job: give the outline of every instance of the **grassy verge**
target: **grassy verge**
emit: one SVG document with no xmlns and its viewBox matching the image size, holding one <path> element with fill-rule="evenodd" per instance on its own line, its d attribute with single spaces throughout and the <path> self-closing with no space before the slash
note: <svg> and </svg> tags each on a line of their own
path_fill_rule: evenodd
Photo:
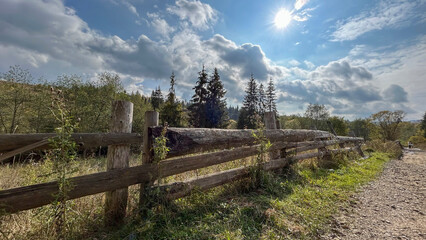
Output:
<svg viewBox="0 0 426 240">
<path fill-rule="evenodd" d="M 350 202 L 350 196 L 363 184 L 371 180 L 382 170 L 384 163 L 392 157 L 388 154 L 374 153 L 370 159 L 352 161 L 341 155 L 335 157 L 339 164 L 332 168 L 318 167 L 315 160 L 310 160 L 294 165 L 280 175 L 265 173 L 262 177 L 260 187 L 254 189 L 250 179 L 216 188 L 207 193 L 196 193 L 186 198 L 171 202 L 159 202 L 159 206 L 149 211 L 147 218 L 139 219 L 136 213 L 138 191 L 137 187 L 130 187 L 129 206 L 130 214 L 125 225 L 119 229 L 106 229 L 102 228 L 103 208 L 103 193 L 82 198 L 72 201 L 73 209 L 69 224 L 69 239 L 203 239 L 310 239 L 327 230 L 326 227 L 331 215 Z M 5 235 L 0 234 L 0 239 L 49 239 L 49 223 L 47 206 L 3 217 L 0 221 L 0 227 Z M 18 182 L 12 183 L 3 178 L 0 187 L 4 189 L 49 180 L 40 178 L 49 166 L 41 164 L 32 166 L 26 165 L 11 167 L 4 167 L 3 172 Z M 89 159 L 77 163 L 80 170 L 76 175 L 100 171 L 104 168 L 105 160 Z M 240 160 L 230 164 L 200 171 L 204 173 L 226 169 L 235 165 L 247 164 Z M 181 175 L 178 179 L 200 174 L 192 171 L 186 176 Z M 133 164 L 137 163 L 137 158 L 132 160 Z"/>
<path fill-rule="evenodd" d="M 134 219 L 124 227 L 118 231 L 107 233 L 106 238 L 117 239 L 260 239 L 310 239 L 327 230 L 327 224 L 332 214 L 350 203 L 350 197 L 362 185 L 374 179 L 377 174 L 381 172 L 384 165 L 390 158 L 389 154 L 375 153 L 368 159 L 342 164 L 334 169 L 326 169 L 304 164 L 295 165 L 282 175 L 265 174 L 260 188 L 251 190 L 248 181 L 241 181 L 240 183 L 215 189 L 207 194 L 195 194 L 188 198 L 162 205 L 151 211 L 146 220 Z"/>
</svg>

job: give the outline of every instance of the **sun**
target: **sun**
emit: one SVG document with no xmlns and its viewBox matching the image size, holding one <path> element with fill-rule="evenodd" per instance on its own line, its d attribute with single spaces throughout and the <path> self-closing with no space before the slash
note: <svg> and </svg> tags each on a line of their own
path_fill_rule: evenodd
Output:
<svg viewBox="0 0 426 240">
<path fill-rule="evenodd" d="M 292 16 L 290 12 L 287 10 L 282 8 L 282 9 L 279 10 L 275 16 L 274 21 L 275 26 L 279 29 L 283 29 L 287 27 L 291 21 L 292 20 Z"/>
</svg>

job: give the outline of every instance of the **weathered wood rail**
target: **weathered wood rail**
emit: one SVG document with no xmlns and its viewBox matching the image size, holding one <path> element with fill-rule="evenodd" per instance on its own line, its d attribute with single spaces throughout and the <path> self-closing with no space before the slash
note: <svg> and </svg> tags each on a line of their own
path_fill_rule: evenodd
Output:
<svg viewBox="0 0 426 240">
<path fill-rule="evenodd" d="M 114 144 L 142 144 L 143 140 L 141 134 L 133 133 L 76 133 L 71 135 L 75 142 L 82 148 L 90 148 L 102 146 L 106 146 Z M 42 141 L 42 140 L 52 138 L 57 135 L 54 133 L 43 133 L 39 134 L 0 134 L 0 153 L 14 150 L 20 148 Z M 39 146 L 34 149 L 49 149 L 49 144 L 43 144 L 45 145 Z"/>
<path fill-rule="evenodd" d="M 108 224 L 113 224 L 120 221 L 125 215 L 127 196 L 127 187 L 136 184 L 141 184 L 141 192 L 157 179 L 257 155 L 259 151 L 254 139 L 252 130 L 204 129 L 184 128 L 168 128 L 166 134 L 168 139 L 167 144 L 170 150 L 168 158 L 158 163 L 151 163 L 152 156 L 151 145 L 152 139 L 159 136 L 163 128 L 158 126 L 158 114 L 149 111 L 148 122 L 145 132 L 144 150 L 144 160 L 141 166 L 128 167 L 127 156 L 129 149 L 124 146 L 142 142 L 142 137 L 136 134 L 120 133 L 129 130 L 129 125 L 122 126 L 122 130 L 116 128 L 119 133 L 99 134 L 76 134 L 72 137 L 86 146 L 109 145 L 109 151 L 121 151 L 115 156 L 108 157 L 108 171 L 82 176 L 68 178 L 73 187 L 67 194 L 68 200 L 99 193 L 108 192 L 106 202 L 106 216 Z M 268 151 L 282 153 L 277 155 L 270 155 L 270 160 L 262 164 L 262 168 L 266 171 L 280 169 L 293 162 L 309 158 L 325 156 L 331 152 L 358 150 L 363 138 L 337 137 L 325 131 L 275 129 L 275 116 L 267 125 L 272 129 L 264 130 L 263 134 L 268 138 L 272 145 Z M 59 189 L 56 181 L 9 189 L 0 191 L 0 210 L 12 213 L 39 207 L 51 203 Z M 249 167 L 239 167 L 231 170 L 214 173 L 196 178 L 161 186 L 163 190 L 167 191 L 167 199 L 174 199 L 186 196 L 191 193 L 194 189 L 205 190 L 246 177 L 249 173 Z M 0 150 L 6 150 L 10 151 L 14 148 L 22 148 L 26 144 L 33 144 L 47 138 L 55 136 L 50 134 L 0 135 Z M 327 146 L 350 144 L 355 148 L 344 148 L 332 150 L 326 150 Z M 124 123 L 120 117 L 115 117 L 116 124 Z M 318 152 L 302 153 L 313 149 L 319 149 Z M 132 122 L 127 118 L 126 122 Z"/>
</svg>

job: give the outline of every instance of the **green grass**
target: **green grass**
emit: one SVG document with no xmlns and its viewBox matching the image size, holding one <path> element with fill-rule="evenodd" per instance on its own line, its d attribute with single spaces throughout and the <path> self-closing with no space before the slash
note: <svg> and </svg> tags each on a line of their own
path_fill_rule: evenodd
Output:
<svg viewBox="0 0 426 240">
<path fill-rule="evenodd" d="M 368 159 L 342 164 L 335 169 L 327 169 L 303 165 L 303 164 L 296 165 L 279 176 L 266 173 L 263 177 L 260 189 L 251 189 L 249 180 L 218 188 L 206 194 L 195 194 L 188 198 L 174 202 L 161 205 L 150 212 L 145 220 L 134 218 L 122 229 L 107 233 L 104 237 L 112 239 L 255 239 L 311 239 L 326 231 L 331 216 L 342 207 L 348 205 L 353 194 L 364 184 L 374 179 L 377 174 L 381 172 L 384 165 L 390 158 L 389 154 L 375 153 Z"/>
<path fill-rule="evenodd" d="M 73 209 L 69 214 L 69 239 L 231 239 L 311 239 L 326 231 L 331 216 L 342 207 L 350 203 L 352 195 L 364 184 L 372 180 L 382 170 L 384 163 L 392 157 L 388 154 L 374 153 L 370 159 L 351 161 L 342 155 L 334 156 L 336 164 L 321 168 L 316 165 L 325 166 L 311 159 L 292 166 L 280 174 L 264 173 L 261 178 L 260 187 L 253 187 L 252 180 L 248 179 L 216 188 L 206 193 L 196 193 L 186 198 L 170 202 L 161 202 L 154 208 L 149 210 L 145 218 L 140 218 L 137 213 L 138 187 L 133 185 L 130 190 L 129 215 L 124 226 L 118 229 L 104 229 L 103 224 L 103 193 L 72 200 Z M 0 218 L 0 229 L 14 231 L 10 239 L 49 239 L 49 206 Z M 47 172 L 50 167 L 44 163 L 36 165 L 20 165 L 12 167 L 3 167 L 1 171 L 19 181 L 12 184 L 6 179 L 0 182 L 0 188 L 6 189 L 12 187 L 25 185 L 48 180 L 49 176 L 41 180 L 40 176 Z M 104 167 L 105 160 L 89 159 L 74 163 L 79 171 L 75 175 L 101 171 Z M 246 162 L 237 161 L 234 163 L 209 169 L 200 170 L 203 174 L 212 171 L 220 171 Z M 178 178 L 186 178 L 195 174 L 192 172 Z M 134 158 L 131 165 L 136 164 L 139 160 Z"/>
</svg>

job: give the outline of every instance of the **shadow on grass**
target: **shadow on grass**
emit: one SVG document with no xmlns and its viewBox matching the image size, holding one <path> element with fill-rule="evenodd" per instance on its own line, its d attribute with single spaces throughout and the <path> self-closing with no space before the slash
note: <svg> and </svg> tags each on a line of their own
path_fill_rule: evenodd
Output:
<svg viewBox="0 0 426 240">
<path fill-rule="evenodd" d="M 223 239 L 259 239 L 271 221 L 268 211 L 274 207 L 270 204 L 274 201 L 286 199 L 292 193 L 295 186 L 302 186 L 307 183 L 304 177 L 292 168 L 287 168 L 280 174 L 264 173 L 258 186 L 254 186 L 252 179 L 246 179 L 214 189 L 208 192 L 195 192 L 191 196 L 171 202 L 164 202 L 149 211 L 145 220 L 136 218 L 118 231 L 109 233 L 107 238 L 114 239 L 210 239 L 214 238 Z M 319 168 L 311 178 L 323 178 L 330 173 Z"/>
</svg>

